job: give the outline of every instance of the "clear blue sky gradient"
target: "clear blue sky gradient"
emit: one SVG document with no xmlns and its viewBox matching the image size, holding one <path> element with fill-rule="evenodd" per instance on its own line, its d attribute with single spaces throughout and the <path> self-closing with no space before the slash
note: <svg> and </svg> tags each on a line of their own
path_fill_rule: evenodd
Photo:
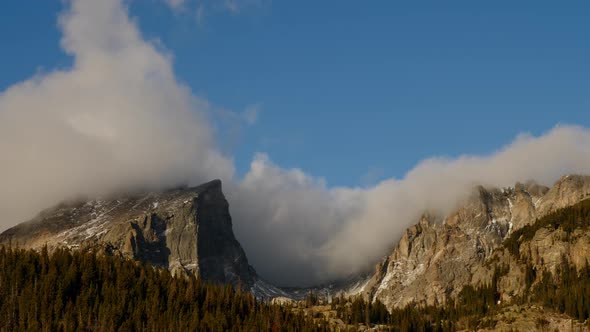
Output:
<svg viewBox="0 0 590 332">
<path fill-rule="evenodd" d="M 238 144 L 228 143 L 224 132 L 219 133 L 221 143 L 235 159 L 239 174 L 246 171 L 255 152 L 266 152 L 281 167 L 298 167 L 313 175 L 325 177 L 329 185 L 365 185 L 384 177 L 401 177 L 418 162 L 427 157 L 490 153 L 511 142 L 519 132 L 540 134 L 560 123 L 590 125 L 590 1 L 369 1 L 273 1 L 261 7 L 251 7 L 239 14 L 214 12 L 199 25 L 192 15 L 172 13 L 160 0 L 133 0 L 129 8 L 147 39 L 159 39 L 165 48 L 174 55 L 175 70 L 179 79 L 190 86 L 195 94 L 206 97 L 214 106 L 238 112 L 253 104 L 261 104 L 262 111 L 256 123 L 243 129 Z M 39 72 L 68 67 L 72 62 L 59 48 L 60 35 L 56 21 L 63 4 L 57 0 L 2 0 L 0 26 L 0 91 Z"/>
</svg>

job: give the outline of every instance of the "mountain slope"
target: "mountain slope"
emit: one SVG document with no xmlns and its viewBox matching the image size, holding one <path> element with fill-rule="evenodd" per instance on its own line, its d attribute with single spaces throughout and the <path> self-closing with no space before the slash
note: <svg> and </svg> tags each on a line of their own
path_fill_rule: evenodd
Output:
<svg viewBox="0 0 590 332">
<path fill-rule="evenodd" d="M 590 199 L 586 199 L 575 205 L 548 214 L 533 224 L 525 227 L 513 233 L 489 258 L 486 262 L 474 271 L 472 284 L 479 285 L 489 282 L 490 272 L 501 267 L 510 271 L 500 279 L 498 286 L 502 301 L 510 301 L 515 298 L 526 296 L 529 289 L 540 283 L 545 271 L 554 276 L 561 274 L 565 269 L 564 264 L 578 271 L 583 271 L 589 269 L 590 257 Z"/>
<path fill-rule="evenodd" d="M 590 199 L 584 199 L 574 205 L 556 209 L 517 230 L 510 232 L 501 244 L 479 263 L 474 263 L 470 275 L 466 276 L 467 282 L 446 297 L 444 303 L 429 304 L 425 301 L 413 302 L 389 308 L 389 315 L 376 317 L 372 310 L 382 305 L 379 297 L 367 303 L 357 297 L 350 298 L 338 297 L 335 309 L 338 317 L 349 324 L 375 322 L 393 322 L 393 330 L 494 331 L 532 330 L 549 331 L 589 331 L 590 324 Z M 574 188 L 585 190 L 585 186 L 576 185 L 582 178 L 573 178 L 574 186 L 566 186 L 570 198 Z M 562 188 L 563 183 L 558 183 L 555 188 Z M 432 291 L 427 286 L 423 292 Z M 416 281 L 424 277 L 418 274 Z M 580 198 L 587 196 L 574 194 Z M 553 203 L 562 204 L 552 199 Z"/>
<path fill-rule="evenodd" d="M 51 254 L 46 251 L 17 250 L 0 247 L 0 331 L 276 331 L 329 331 L 327 324 L 292 312 L 290 308 L 259 301 L 250 294 L 230 286 L 206 284 L 193 277 L 173 277 L 169 272 L 115 257 L 89 252 L 56 249 Z"/>
<path fill-rule="evenodd" d="M 87 249 L 151 263 L 156 266 L 167 268 L 174 274 L 198 274 L 205 280 L 218 283 L 230 283 L 256 289 L 264 295 L 281 294 L 279 290 L 261 280 L 248 262 L 245 253 L 233 233 L 229 205 L 223 194 L 221 181 L 215 180 L 196 187 L 171 190 L 163 192 L 120 195 L 106 199 L 65 203 L 45 211 L 32 220 L 7 230 L 0 235 L 0 243 L 15 245 L 24 248 L 39 249 L 46 245 L 51 250 L 58 247 L 65 247 L 73 249 Z"/>
<path fill-rule="evenodd" d="M 510 234 L 532 223 L 537 219 L 557 209 L 572 205 L 587 197 L 590 192 L 590 176 L 563 176 L 551 189 L 530 182 L 526 184 L 516 184 L 514 188 L 499 189 L 479 187 L 462 207 L 447 216 L 440 216 L 425 214 L 418 223 L 407 230 L 391 254 L 378 265 L 375 272 L 362 291 L 365 297 L 374 300 L 378 299 L 390 309 L 402 307 L 410 303 L 437 304 L 445 303 L 450 297 L 456 297 L 463 287 L 471 283 L 475 273 Z"/>
</svg>

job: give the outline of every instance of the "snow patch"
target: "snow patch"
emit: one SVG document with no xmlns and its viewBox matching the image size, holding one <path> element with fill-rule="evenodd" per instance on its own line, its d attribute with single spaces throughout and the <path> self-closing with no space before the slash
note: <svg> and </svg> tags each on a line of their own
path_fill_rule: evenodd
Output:
<svg viewBox="0 0 590 332">
<path fill-rule="evenodd" d="M 264 281 L 265 280 L 258 279 L 250 289 L 251 293 L 257 298 L 262 299 L 269 299 L 281 297 L 284 298 L 292 298 L 287 293 L 280 289 Z"/>
<path fill-rule="evenodd" d="M 364 280 L 360 280 L 358 281 L 349 288 L 345 293 L 349 296 L 355 296 L 360 294 L 365 290 L 371 279 L 370 275 L 369 277 Z"/>
<path fill-rule="evenodd" d="M 385 276 L 382 280 L 378 288 L 378 292 L 384 290 L 388 287 L 389 282 L 393 279 L 393 275 L 394 273 L 388 271 Z M 401 264 L 398 262 L 397 261 L 394 265 L 394 271 L 397 270 L 401 270 Z"/>
</svg>

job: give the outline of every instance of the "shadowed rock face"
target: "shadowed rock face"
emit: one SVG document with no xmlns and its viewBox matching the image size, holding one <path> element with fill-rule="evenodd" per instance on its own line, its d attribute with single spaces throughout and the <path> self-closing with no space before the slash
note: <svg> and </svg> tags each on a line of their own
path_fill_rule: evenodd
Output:
<svg viewBox="0 0 590 332">
<path fill-rule="evenodd" d="M 233 234 L 232 223 L 228 203 L 221 190 L 220 183 L 216 190 L 204 191 L 196 200 L 196 215 L 198 231 L 197 252 L 200 259 L 199 264 L 199 271 L 204 280 L 213 280 L 228 283 L 234 283 L 241 282 L 250 286 L 254 283 L 255 272 L 248 264 L 246 256 L 241 246 Z"/>
<path fill-rule="evenodd" d="M 0 235 L 0 243 L 16 245 L 20 247 L 38 249 L 46 244 L 50 250 L 59 247 L 67 247 L 73 249 L 88 249 L 147 262 L 168 269 L 174 274 L 199 274 L 203 279 L 211 282 L 240 284 L 251 288 L 257 281 L 256 272 L 249 266 L 245 253 L 233 233 L 229 205 L 222 192 L 221 181 L 215 180 L 194 188 L 178 189 L 157 193 L 121 195 L 106 199 L 65 203 L 44 211 L 34 219 L 7 230 Z"/>
</svg>

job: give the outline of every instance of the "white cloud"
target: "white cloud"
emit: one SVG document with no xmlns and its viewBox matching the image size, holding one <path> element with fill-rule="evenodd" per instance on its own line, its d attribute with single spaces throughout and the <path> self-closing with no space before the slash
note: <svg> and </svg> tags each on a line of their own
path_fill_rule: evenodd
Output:
<svg viewBox="0 0 590 332">
<path fill-rule="evenodd" d="M 65 51 L 74 57 L 73 68 L 40 75 L 10 87 L 0 95 L 0 194 L 1 228 L 8 226 L 57 201 L 73 195 L 84 194 L 90 195 L 127 187 L 144 186 L 155 187 L 187 182 L 195 183 L 217 177 L 231 179 L 234 165 L 217 151 L 206 115 L 207 107 L 205 102 L 193 96 L 187 87 L 177 82 L 174 76 L 170 57 L 143 39 L 119 0 L 76 0 L 69 2 L 69 10 L 60 16 L 60 26 L 63 32 L 62 45 Z"/>
<path fill-rule="evenodd" d="M 405 229 L 417 221 L 425 210 L 447 214 L 466 198 L 476 184 L 504 187 L 532 178 L 549 186 L 563 174 L 572 173 L 590 174 L 590 130 L 573 126 L 558 127 L 539 137 L 523 135 L 501 150 L 488 156 L 464 156 L 455 159 L 434 158 L 421 162 L 402 179 L 387 179 L 370 188 L 328 188 L 321 179 L 311 177 L 300 170 L 283 169 L 271 163 L 266 155 L 260 155 L 255 158 L 248 173 L 232 197 L 232 210 L 236 218 L 235 229 L 252 262 L 262 275 L 274 281 L 294 284 L 332 279 L 362 270 L 384 256 L 398 240 Z"/>
</svg>

